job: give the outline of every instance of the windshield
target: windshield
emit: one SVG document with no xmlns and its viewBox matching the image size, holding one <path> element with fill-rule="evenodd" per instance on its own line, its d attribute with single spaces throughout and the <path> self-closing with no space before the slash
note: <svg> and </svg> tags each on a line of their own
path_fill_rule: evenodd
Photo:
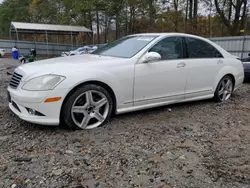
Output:
<svg viewBox="0 0 250 188">
<path fill-rule="evenodd" d="M 130 58 L 132 57 L 145 47 L 148 44 L 158 36 L 154 35 L 140 35 L 142 36 L 136 35 L 138 36 L 130 36 L 122 38 L 104 46 L 91 53 L 92 54 L 94 54 L 106 56 L 111 56 L 125 58 Z"/>
</svg>

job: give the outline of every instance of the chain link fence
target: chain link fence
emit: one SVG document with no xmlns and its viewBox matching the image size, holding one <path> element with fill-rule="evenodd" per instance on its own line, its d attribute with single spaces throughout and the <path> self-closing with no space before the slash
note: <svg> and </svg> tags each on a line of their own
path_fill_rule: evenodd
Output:
<svg viewBox="0 0 250 188">
<path fill-rule="evenodd" d="M 5 49 L 7 54 L 11 54 L 11 49 L 12 51 L 13 46 L 17 46 L 19 49 L 19 53 L 24 55 L 28 55 L 30 52 L 28 51 L 32 48 L 33 48 L 37 50 L 37 55 L 44 56 L 60 56 L 62 52 L 73 50 L 81 46 L 75 46 L 64 44 L 57 44 L 51 43 L 47 44 L 47 43 L 23 41 L 5 40 L 0 40 L 0 48 L 1 48 Z M 210 38 L 210 40 L 216 43 L 226 50 L 234 55 L 241 57 L 239 58 L 246 57 L 247 57 L 250 52 L 250 36 L 237 36 L 235 37 L 228 37 Z"/>
</svg>

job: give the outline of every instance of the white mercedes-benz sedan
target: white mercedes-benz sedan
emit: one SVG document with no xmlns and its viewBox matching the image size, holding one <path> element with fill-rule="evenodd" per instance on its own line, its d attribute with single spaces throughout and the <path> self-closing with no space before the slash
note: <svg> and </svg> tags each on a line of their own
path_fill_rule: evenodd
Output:
<svg viewBox="0 0 250 188">
<path fill-rule="evenodd" d="M 127 36 L 100 48 L 91 54 L 87 54 L 83 56 L 76 56 L 64 57 L 40 61 L 22 65 L 16 68 L 8 87 L 9 106 L 12 111 L 23 120 L 36 124 L 53 125 L 58 125 L 62 122 L 73 128 L 90 129 L 103 125 L 113 113 L 117 114 L 166 105 L 175 103 L 213 98 L 217 101 L 222 102 L 229 100 L 233 91 L 239 87 L 243 82 L 244 78 L 244 72 L 242 62 L 237 59 L 219 46 L 207 39 L 191 35 L 176 33 L 153 33 L 149 34 L 139 34 Z"/>
</svg>

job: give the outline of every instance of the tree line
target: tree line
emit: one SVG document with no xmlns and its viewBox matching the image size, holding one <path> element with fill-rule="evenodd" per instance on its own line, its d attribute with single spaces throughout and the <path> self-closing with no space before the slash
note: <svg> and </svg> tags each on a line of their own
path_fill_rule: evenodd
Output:
<svg viewBox="0 0 250 188">
<path fill-rule="evenodd" d="M 145 32 L 182 32 L 200 35 L 206 37 L 215 37 L 240 35 L 247 31 L 250 33 L 250 19 L 249 21 L 250 6 L 247 0 L 4 0 L 0 7 L 0 38 L 8 37 L 9 26 L 11 21 L 58 24 L 73 25 L 81 25 L 95 31 L 95 43 L 101 43 L 113 40 L 129 34 Z"/>
</svg>

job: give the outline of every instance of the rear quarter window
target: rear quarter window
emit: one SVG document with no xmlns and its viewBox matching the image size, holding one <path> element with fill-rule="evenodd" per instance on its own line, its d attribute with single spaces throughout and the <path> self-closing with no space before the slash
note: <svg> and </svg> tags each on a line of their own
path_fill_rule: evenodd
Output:
<svg viewBox="0 0 250 188">
<path fill-rule="evenodd" d="M 200 39 L 188 37 L 185 37 L 186 46 L 187 50 L 188 58 L 223 58 L 223 55 L 213 46 L 207 42 Z"/>
</svg>

